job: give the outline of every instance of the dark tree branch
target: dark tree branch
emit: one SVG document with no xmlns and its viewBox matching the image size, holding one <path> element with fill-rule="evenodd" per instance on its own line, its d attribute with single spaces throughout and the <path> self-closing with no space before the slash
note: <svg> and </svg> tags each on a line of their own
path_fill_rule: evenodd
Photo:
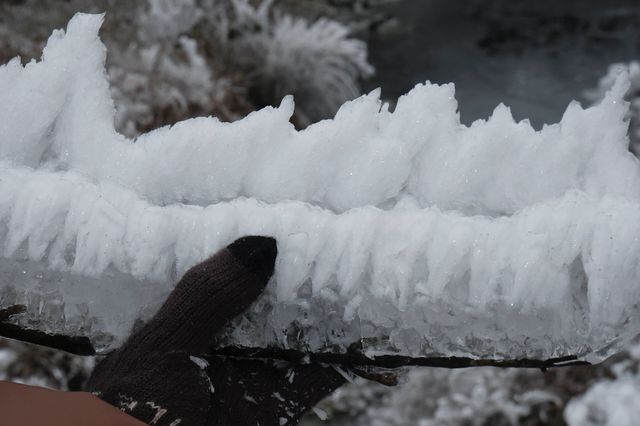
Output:
<svg viewBox="0 0 640 426">
<path fill-rule="evenodd" d="M 213 349 L 209 355 L 254 358 L 276 359 L 299 363 L 303 362 L 336 364 L 348 367 L 377 367 L 390 369 L 408 366 L 416 366 L 450 368 L 461 368 L 485 366 L 501 367 L 534 368 L 545 370 L 549 368 L 582 365 L 591 365 L 587 362 L 579 360 L 577 356 L 567 356 L 542 360 L 525 358 L 519 359 L 475 359 L 463 357 L 410 357 L 398 355 L 388 355 L 369 357 L 360 352 L 350 349 L 345 353 L 307 353 L 295 350 L 289 350 L 277 348 L 250 348 L 230 346 Z"/>
<path fill-rule="evenodd" d="M 10 318 L 25 311 L 26 307 L 23 305 L 13 305 L 0 310 L 0 336 L 29 343 L 35 344 L 61 350 L 79 355 L 89 356 L 95 354 L 95 349 L 87 336 L 70 336 L 59 334 L 48 333 L 38 330 L 26 328 L 13 323 L 7 322 Z"/>
<path fill-rule="evenodd" d="M 204 358 L 219 356 L 227 357 L 272 359 L 300 363 L 318 363 L 335 364 L 357 370 L 364 368 L 361 373 L 367 375 L 366 367 L 374 367 L 392 369 L 407 366 L 415 366 L 453 368 L 462 368 L 484 366 L 546 369 L 563 366 L 590 365 L 585 361 L 580 361 L 577 356 L 567 356 L 542 360 L 536 359 L 477 359 L 462 357 L 410 357 L 398 355 L 366 356 L 358 345 L 353 345 L 343 353 L 322 352 L 318 353 L 308 353 L 296 350 L 270 347 L 266 348 L 252 348 L 231 346 L 212 348 Z M 25 328 L 7 321 L 13 316 L 24 312 L 24 305 L 13 305 L 0 311 L 0 336 L 61 350 L 79 355 L 94 355 L 96 352 L 89 338 L 85 336 L 72 336 L 48 333 L 38 330 Z M 393 380 L 392 375 L 388 377 L 376 373 L 376 380 L 383 382 L 388 381 L 390 385 Z"/>
</svg>

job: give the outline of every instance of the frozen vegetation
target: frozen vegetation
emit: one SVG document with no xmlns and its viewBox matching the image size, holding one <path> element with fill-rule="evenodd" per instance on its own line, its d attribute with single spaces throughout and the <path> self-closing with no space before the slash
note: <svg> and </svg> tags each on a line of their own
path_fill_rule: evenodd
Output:
<svg viewBox="0 0 640 426">
<path fill-rule="evenodd" d="M 340 388 L 320 406 L 331 416 L 332 425 L 395 426 L 413 425 L 420 426 L 457 426 L 462 425 L 485 426 L 505 426 L 522 424 L 523 418 L 537 417 L 536 412 L 549 412 L 561 403 L 560 398 L 550 390 L 544 388 L 542 376 L 539 372 L 511 369 L 480 368 L 455 370 L 432 368 L 412 370 L 408 375 L 408 382 L 395 388 L 387 388 L 363 381 Z"/>
<path fill-rule="evenodd" d="M 636 424 L 638 413 L 638 391 L 640 387 L 640 347 L 636 339 L 628 351 L 618 354 L 595 366 L 569 367 L 548 370 L 479 368 L 457 369 L 419 368 L 407 371 L 402 384 L 392 388 L 361 379 L 342 387 L 320 404 L 320 408 L 328 414 L 332 426 L 404 426 L 408 425 L 429 426 L 502 426 L 533 425 L 604 426 L 624 426 Z M 318 425 L 311 415 L 303 426 Z"/>
<path fill-rule="evenodd" d="M 585 109 L 573 102 L 559 123 L 535 131 L 527 121 L 515 122 L 506 106 L 498 106 L 491 117 L 468 126 L 460 125 L 453 85 L 420 84 L 399 100 L 393 112 L 380 102 L 378 91 L 344 104 L 333 119 L 318 122 L 298 132 L 289 121 L 294 111 L 293 98 L 285 97 L 278 108 L 268 107 L 230 124 L 211 117 L 191 119 L 129 139 L 114 130 L 115 111 L 105 70 L 105 48 L 98 37 L 102 16 L 80 14 L 50 37 L 41 60 L 23 65 L 16 58 L 0 69 L 0 218 L 3 255 L 0 268 L 10 284 L 0 290 L 1 305 L 25 301 L 30 310 L 20 321 L 57 331 L 89 334 L 103 350 L 121 341 L 136 318 L 151 313 L 181 273 L 242 234 L 274 235 L 280 244 L 276 272 L 267 294 L 227 336 L 226 342 L 254 346 L 272 345 L 313 351 L 341 349 L 365 337 L 367 354 L 394 353 L 415 356 L 465 356 L 489 358 L 546 358 L 574 354 L 598 361 L 633 337 L 637 314 L 639 258 L 640 167 L 628 149 L 625 93 L 630 83 L 622 73 L 598 105 Z"/>
<path fill-rule="evenodd" d="M 14 382 L 37 386 L 74 391 L 81 390 L 88 375 L 94 365 L 94 358 L 73 356 L 64 352 L 32 345 L 26 345 L 16 341 L 4 339 L 0 341 L 0 380 L 9 380 Z"/>
<path fill-rule="evenodd" d="M 371 75 L 373 69 L 367 59 L 367 45 L 353 36 L 353 25 L 338 10 L 362 9 L 358 1 L 342 3 L 340 7 L 323 2 L 314 2 L 325 11 L 334 11 L 335 19 L 311 17 L 301 8 L 285 7 L 286 1 L 212 0 L 149 0 L 123 3 L 116 0 L 69 0 L 44 9 L 46 13 L 33 13 L 43 7 L 41 0 L 26 0 L 0 3 L 0 58 L 8 59 L 19 53 L 24 59 L 39 56 L 51 29 L 64 25 L 76 11 L 109 11 L 101 35 L 109 51 L 106 64 L 116 109 L 115 124 L 118 131 L 132 138 L 148 130 L 198 115 L 214 115 L 224 121 L 233 121 L 262 106 L 276 104 L 287 94 L 295 94 L 297 102 L 295 122 L 302 125 L 331 116 L 342 103 L 360 95 L 359 81 Z"/>
<path fill-rule="evenodd" d="M 587 390 L 585 394 L 571 400 L 565 409 L 565 418 L 569 426 L 630 426 L 636 424 L 640 411 L 640 344 L 636 341 L 630 348 L 623 359 L 613 364 L 611 368 L 611 373 L 608 378 L 597 382 Z"/>
<path fill-rule="evenodd" d="M 567 424 L 578 426 L 631 426 L 635 425 L 640 414 L 640 383 L 637 377 L 624 377 L 616 380 L 599 382 L 589 389 L 585 395 L 570 402 L 565 411 Z"/>
</svg>

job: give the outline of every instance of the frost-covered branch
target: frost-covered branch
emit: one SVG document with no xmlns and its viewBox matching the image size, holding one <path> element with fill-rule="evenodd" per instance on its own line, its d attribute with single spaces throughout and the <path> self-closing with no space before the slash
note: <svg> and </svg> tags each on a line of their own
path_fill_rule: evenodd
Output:
<svg viewBox="0 0 640 426">
<path fill-rule="evenodd" d="M 0 295 L 14 305 L 35 294 L 57 303 L 56 309 L 34 310 L 23 321 L 37 321 L 44 314 L 53 332 L 89 334 L 101 351 L 119 343 L 137 318 L 153 312 L 180 273 L 241 235 L 274 235 L 279 249 L 275 277 L 264 298 L 230 328 L 221 344 L 309 352 L 343 352 L 355 342 L 363 342 L 362 353 L 369 357 L 394 354 L 407 357 L 548 360 L 573 355 L 595 361 L 620 348 L 636 331 L 640 273 L 635 260 L 640 257 L 640 165 L 628 151 L 625 93 L 629 84 L 623 74 L 599 104 L 587 109 L 571 103 L 560 122 L 537 131 L 525 121 L 515 122 L 506 106 L 498 106 L 490 118 L 465 127 L 459 120 L 453 85 L 421 84 L 399 100 L 393 113 L 380 101 L 378 91 L 344 104 L 332 120 L 318 122 L 299 132 L 289 123 L 295 108 L 291 98 L 230 124 L 211 118 L 192 119 L 139 136 L 134 143 L 113 129 L 114 109 L 105 72 L 105 50 L 97 35 L 102 17 L 79 15 L 50 38 L 41 61 L 22 66 L 16 59 L 0 69 L 0 222 L 4 228 L 0 269 L 17 277 Z"/>
</svg>

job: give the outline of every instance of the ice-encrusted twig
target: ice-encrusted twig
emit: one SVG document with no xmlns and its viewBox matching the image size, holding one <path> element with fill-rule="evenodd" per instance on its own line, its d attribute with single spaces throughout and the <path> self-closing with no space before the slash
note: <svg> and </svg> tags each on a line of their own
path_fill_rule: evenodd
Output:
<svg viewBox="0 0 640 426">
<path fill-rule="evenodd" d="M 627 150 L 627 103 L 622 100 L 629 83 L 622 74 L 600 104 L 587 109 L 571 103 L 560 122 L 535 131 L 527 121 L 515 122 L 506 106 L 498 106 L 490 119 L 463 126 L 459 119 L 452 85 L 419 85 L 400 100 L 392 113 L 380 102 L 378 91 L 343 105 L 336 117 L 297 131 L 289 122 L 294 107 L 292 98 L 285 98 L 280 107 L 263 109 L 236 123 L 222 123 L 214 118 L 196 118 L 150 132 L 131 142 L 113 129 L 114 110 L 104 70 L 105 50 L 97 36 L 100 16 L 77 15 L 66 30 L 53 34 L 40 61 L 23 66 L 16 60 L 0 68 L 0 267 L 23 292 L 10 297 L 21 300 L 27 294 L 52 292 L 65 303 L 60 327 L 66 332 L 111 333 L 114 338 L 100 348 L 106 350 L 124 337 L 137 317 L 150 313 L 182 272 L 241 235 L 271 235 L 277 239 L 279 252 L 274 279 L 263 298 L 227 332 L 225 344 L 320 353 L 365 339 L 367 357 L 396 353 L 408 357 L 491 359 L 552 359 L 571 354 L 601 359 L 636 333 L 640 278 L 640 165 Z M 82 327 L 68 319 L 83 315 Z M 30 313 L 34 322 L 41 314 L 37 309 Z"/>
<path fill-rule="evenodd" d="M 579 360 L 577 356 L 569 356 L 547 359 L 475 359 L 464 357 L 410 357 L 398 355 L 367 356 L 360 351 L 349 350 L 345 353 L 332 353 L 326 352 L 308 353 L 278 348 L 258 348 L 225 347 L 221 348 L 212 348 L 208 354 L 202 355 L 203 359 L 220 356 L 227 357 L 252 358 L 287 361 L 297 363 L 331 364 L 357 370 L 360 377 L 365 376 L 365 370 L 360 371 L 359 368 L 371 368 L 392 369 L 408 366 L 450 368 L 464 368 L 486 366 L 509 368 L 536 368 L 544 370 L 549 368 L 564 367 L 589 364 L 588 362 Z M 23 327 L 0 320 L 0 336 L 61 350 L 78 355 L 95 355 L 95 350 L 87 336 L 72 336 L 47 333 L 37 330 Z M 377 376 L 371 379 L 387 385 L 395 385 L 393 375 L 386 376 L 378 370 L 370 374 Z"/>
<path fill-rule="evenodd" d="M 94 355 L 95 351 L 88 337 L 84 336 L 71 336 L 59 334 L 46 333 L 39 330 L 22 327 L 9 321 L 11 317 L 18 315 L 26 311 L 25 305 L 13 305 L 6 308 L 0 309 L 0 336 L 20 341 L 39 345 L 61 350 L 80 355 Z"/>
</svg>

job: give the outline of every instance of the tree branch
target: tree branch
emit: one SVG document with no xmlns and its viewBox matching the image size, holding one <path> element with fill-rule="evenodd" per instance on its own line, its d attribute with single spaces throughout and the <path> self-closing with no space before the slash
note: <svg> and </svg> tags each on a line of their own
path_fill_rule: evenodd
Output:
<svg viewBox="0 0 640 426">
<path fill-rule="evenodd" d="M 70 336 L 59 334 L 48 333 L 38 330 L 26 328 L 19 325 L 7 322 L 12 316 L 22 313 L 26 310 L 25 305 L 13 305 L 0 310 L 0 336 L 29 343 L 35 344 L 61 350 L 79 355 L 95 355 L 95 350 L 89 338 L 85 336 Z"/>
<path fill-rule="evenodd" d="M 316 363 L 337 364 L 348 368 L 373 367 L 392 369 L 407 366 L 416 366 L 450 368 L 462 368 L 482 366 L 528 368 L 536 368 L 544 370 L 556 367 L 582 365 L 591 365 L 587 362 L 578 360 L 577 356 L 566 356 L 542 360 L 536 359 L 477 359 L 462 357 L 410 357 L 398 355 L 386 355 L 369 357 L 363 353 L 358 344 L 350 346 L 345 353 L 335 353 L 329 352 L 311 353 L 290 349 L 284 349 L 272 347 L 264 348 L 255 348 L 232 346 L 213 348 L 203 357 L 207 358 L 219 356 L 227 357 L 272 359 L 300 363 Z M 13 305 L 0 311 L 0 336 L 61 350 L 79 355 L 95 355 L 95 350 L 89 338 L 85 336 L 71 336 L 48 333 L 38 330 L 25 328 L 16 324 L 7 322 L 11 316 L 24 312 L 24 305 Z"/>
<path fill-rule="evenodd" d="M 462 357 L 410 357 L 398 355 L 388 355 L 369 357 L 360 352 L 350 348 L 344 353 L 307 353 L 297 350 L 274 348 L 253 348 L 229 346 L 212 349 L 209 356 L 227 356 L 249 358 L 261 358 L 282 360 L 298 363 L 302 362 L 336 364 L 348 367 L 377 367 L 390 369 L 408 366 L 416 366 L 450 368 L 463 368 L 485 366 L 508 368 L 536 368 L 544 370 L 549 368 L 582 365 L 591 365 L 587 362 L 579 360 L 577 356 L 566 356 L 542 360 L 525 358 L 519 359 L 477 359 Z"/>
</svg>

